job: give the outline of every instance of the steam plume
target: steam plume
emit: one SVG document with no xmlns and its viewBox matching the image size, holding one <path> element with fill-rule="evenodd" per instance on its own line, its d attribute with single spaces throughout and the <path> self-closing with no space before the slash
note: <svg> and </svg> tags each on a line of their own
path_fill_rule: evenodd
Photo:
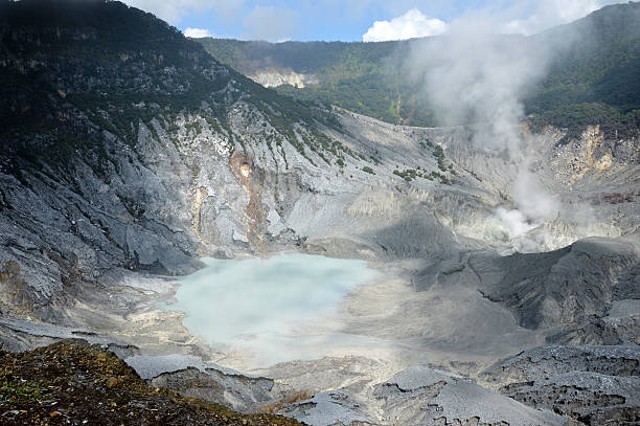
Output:
<svg viewBox="0 0 640 426">
<path fill-rule="evenodd" d="M 549 63 L 550 51 L 542 48 L 528 37 L 498 35 L 494 31 L 499 25 L 484 17 L 480 19 L 467 18 L 452 25 L 448 35 L 426 41 L 414 53 L 412 60 L 413 71 L 424 79 L 426 95 L 441 123 L 445 125 L 471 125 L 473 129 L 472 143 L 479 149 L 501 152 L 511 162 L 518 165 L 519 172 L 511 187 L 511 194 L 517 210 L 500 209 L 496 213 L 512 237 L 525 233 L 541 223 L 554 217 L 559 212 L 559 204 L 555 198 L 547 193 L 538 178 L 528 170 L 528 162 L 524 153 L 521 123 L 524 118 L 524 107 L 521 100 L 529 89 L 545 75 Z"/>
<path fill-rule="evenodd" d="M 503 148 L 517 151 L 520 138 L 518 126 L 525 114 L 521 100 L 525 92 L 544 75 L 547 67 L 547 55 L 526 38 L 519 36 L 502 36 L 494 34 L 493 25 L 468 19 L 453 24 L 448 36 L 427 41 L 420 50 L 415 53 L 414 63 L 422 70 L 426 71 L 424 75 L 428 99 L 434 108 L 440 121 L 447 125 L 476 123 L 481 125 L 473 140 L 479 146 L 495 149 Z"/>
</svg>

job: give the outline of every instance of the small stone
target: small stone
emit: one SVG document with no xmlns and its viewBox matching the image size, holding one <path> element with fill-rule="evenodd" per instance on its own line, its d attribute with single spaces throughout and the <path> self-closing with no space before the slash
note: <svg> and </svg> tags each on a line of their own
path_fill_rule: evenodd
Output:
<svg viewBox="0 0 640 426">
<path fill-rule="evenodd" d="M 53 411 L 49 413 L 50 417 L 54 418 L 58 417 L 62 415 L 62 413 L 56 410 Z"/>
</svg>

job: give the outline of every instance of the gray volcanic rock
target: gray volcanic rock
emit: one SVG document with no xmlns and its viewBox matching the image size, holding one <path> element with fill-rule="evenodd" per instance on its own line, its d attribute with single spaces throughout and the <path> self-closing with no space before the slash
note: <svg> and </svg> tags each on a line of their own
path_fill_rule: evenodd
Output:
<svg viewBox="0 0 640 426">
<path fill-rule="evenodd" d="M 439 371 L 423 366 L 415 366 L 397 373 L 390 379 L 374 385 L 368 398 L 363 398 L 362 392 L 357 392 L 357 388 L 334 390 L 316 393 L 312 398 L 292 403 L 281 412 L 313 426 L 374 424 L 467 425 L 564 425 L 570 419 L 554 414 L 547 410 L 536 410 L 492 391 L 483 388 L 459 376 Z"/>
<path fill-rule="evenodd" d="M 351 425 L 366 425 L 375 423 L 366 411 L 366 407 L 352 398 L 347 392 L 339 391 L 328 391 L 317 393 L 311 398 L 289 405 L 282 413 L 299 421 L 314 426 Z"/>
<path fill-rule="evenodd" d="M 514 425 L 564 425 L 568 419 L 557 415 L 549 411 L 538 411 L 456 376 L 436 371 L 426 367 L 414 367 L 400 373 L 387 382 L 378 386 L 375 392 L 376 397 L 383 400 L 384 414 L 386 423 L 433 425 L 453 425 L 464 424 L 497 425 L 505 424 Z"/>
<path fill-rule="evenodd" d="M 0 321 L 0 332 L 2 336 L 0 349 L 13 352 L 20 352 L 30 350 L 34 348 L 48 345 L 56 341 L 70 339 L 83 340 L 92 344 L 99 344 L 106 347 L 112 352 L 120 357 L 127 357 L 138 353 L 138 348 L 114 337 L 102 335 L 89 330 L 61 326 L 48 323 L 42 323 L 26 319 L 11 317 L 2 317 Z"/>
<path fill-rule="evenodd" d="M 589 372 L 612 376 L 640 376 L 640 347 L 636 345 L 614 346 L 570 346 L 550 345 L 535 348 L 525 351 L 518 355 L 498 363 L 483 374 L 500 383 L 533 381 L 576 371 Z"/>
<path fill-rule="evenodd" d="M 126 363 L 136 370 L 140 377 L 151 382 L 154 386 L 169 388 L 189 397 L 194 397 L 230 406 L 239 411 L 250 412 L 275 400 L 275 396 L 271 394 L 274 385 L 273 380 L 261 377 L 251 377 L 231 369 L 204 362 L 200 358 L 192 356 L 170 355 L 161 356 L 135 356 L 124 359 Z"/>
<path fill-rule="evenodd" d="M 453 234 L 437 220 L 425 206 L 421 209 L 417 208 L 414 212 L 407 212 L 407 217 L 400 222 L 376 231 L 370 237 L 382 250 L 384 256 L 392 259 L 397 258 L 423 258 L 435 261 L 448 258 L 456 253 L 456 244 Z"/>
<path fill-rule="evenodd" d="M 591 315 L 601 317 L 605 315 L 616 299 L 640 298 L 640 288 L 636 269 L 640 263 L 640 257 L 637 244 L 631 240 L 616 240 L 597 238 L 589 238 L 575 243 L 565 248 L 548 253 L 520 254 L 499 258 L 492 261 L 493 270 L 483 270 L 487 260 L 481 259 L 477 262 L 471 261 L 471 266 L 479 273 L 483 294 L 491 300 L 504 304 L 516 314 L 522 327 L 534 329 L 579 324 Z"/>
<path fill-rule="evenodd" d="M 548 346 L 532 349 L 507 360 L 497 364 L 483 373 L 483 377 L 502 385 L 501 392 L 510 397 L 536 408 L 546 408 L 571 417 L 586 424 L 597 425 L 608 423 L 617 424 L 636 424 L 640 419 L 640 349 L 637 344 L 624 346 Z"/>
<path fill-rule="evenodd" d="M 502 388 L 503 393 L 512 398 L 525 404 L 538 408 L 544 408 L 573 418 L 587 425 L 615 424 L 620 425 L 631 425 L 640 423 L 640 377 L 614 377 L 595 373 L 579 372 L 572 372 L 533 382 L 515 383 Z"/>
<path fill-rule="evenodd" d="M 640 309 L 633 303 L 633 313 L 625 315 L 613 315 L 612 312 L 617 303 L 628 302 L 639 302 L 636 300 L 627 300 L 615 301 L 608 316 L 601 318 L 594 316 L 589 317 L 587 322 L 574 327 L 570 327 L 557 333 L 550 335 L 546 338 L 547 342 L 551 344 L 576 345 L 607 345 L 630 344 L 640 344 Z"/>
</svg>

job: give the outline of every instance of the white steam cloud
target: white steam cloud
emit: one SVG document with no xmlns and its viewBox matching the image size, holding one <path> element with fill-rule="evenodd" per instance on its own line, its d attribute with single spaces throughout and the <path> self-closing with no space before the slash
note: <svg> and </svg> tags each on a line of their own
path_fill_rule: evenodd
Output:
<svg viewBox="0 0 640 426">
<path fill-rule="evenodd" d="M 512 196 L 516 205 L 516 209 L 507 209 L 503 207 L 499 207 L 496 211 L 496 216 L 500 222 L 506 229 L 510 238 L 517 238 L 531 230 L 537 228 L 540 224 L 556 218 L 560 212 L 561 206 L 559 200 L 554 196 L 548 193 L 536 175 L 529 171 L 527 166 L 525 166 L 520 169 L 518 176 L 512 186 Z"/>
<path fill-rule="evenodd" d="M 514 209 L 509 210 L 503 207 L 499 207 L 496 211 L 496 216 L 500 222 L 506 229 L 510 238 L 516 238 L 537 227 L 534 223 L 529 220 L 521 211 Z"/>
<path fill-rule="evenodd" d="M 539 44 L 524 36 L 496 34 L 500 27 L 485 16 L 481 19 L 466 18 L 451 26 L 447 35 L 422 42 L 415 50 L 410 59 L 411 73 L 424 81 L 425 94 L 441 123 L 447 125 L 468 124 L 473 131 L 472 142 L 476 148 L 501 154 L 510 163 L 516 165 L 518 172 L 511 185 L 510 191 L 514 206 L 499 208 L 495 215 L 512 238 L 519 236 L 556 217 L 560 209 L 560 204 L 556 198 L 549 194 L 537 176 L 528 170 L 530 163 L 524 150 L 522 123 L 524 116 L 523 98 L 528 90 L 546 75 L 551 49 L 541 48 Z"/>
<path fill-rule="evenodd" d="M 376 42 L 396 40 L 402 40 L 439 35 L 445 33 L 448 27 L 446 23 L 436 18 L 429 18 L 423 14 L 420 10 L 414 8 L 408 11 L 403 15 L 399 16 L 387 21 L 376 21 L 361 38 L 365 42 Z"/>
<path fill-rule="evenodd" d="M 556 197 L 548 194 L 536 175 L 529 171 L 525 166 L 520 172 L 513 186 L 513 196 L 519 210 L 526 214 L 530 220 L 540 223 L 554 218 L 560 210 L 560 204 Z"/>
<path fill-rule="evenodd" d="M 516 152 L 520 139 L 519 124 L 524 116 L 524 109 L 520 100 L 528 88 L 545 74 L 547 62 L 545 53 L 537 49 L 523 37 L 497 35 L 493 32 L 494 26 L 488 23 L 465 20 L 459 22 L 451 28 L 449 34 L 425 43 L 414 52 L 411 62 L 413 68 L 424 76 L 426 94 L 442 124 L 453 125 L 464 123 L 481 125 L 474 139 L 478 145 L 495 149 L 505 148 Z"/>
</svg>

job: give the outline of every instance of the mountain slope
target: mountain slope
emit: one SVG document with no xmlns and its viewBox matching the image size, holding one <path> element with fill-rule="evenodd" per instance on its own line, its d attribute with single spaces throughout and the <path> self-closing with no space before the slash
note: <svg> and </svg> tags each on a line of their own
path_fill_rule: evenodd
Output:
<svg viewBox="0 0 640 426">
<path fill-rule="evenodd" d="M 563 40 L 571 41 L 570 48 L 565 50 L 552 62 L 548 76 L 540 83 L 526 101 L 529 112 L 542 115 L 542 121 L 561 127 L 582 128 L 586 125 L 598 123 L 608 135 L 635 135 L 635 131 L 640 125 L 640 3 L 630 3 L 608 6 L 572 24 L 550 30 L 535 37 L 542 44 L 548 44 Z"/>
<path fill-rule="evenodd" d="M 312 130 L 315 118 L 309 114 L 310 110 L 286 98 L 280 97 L 221 65 L 211 58 L 196 44 L 186 39 L 175 29 L 151 15 L 117 2 L 90 1 L 85 4 L 61 1 L 30 1 L 17 5 L 12 2 L 4 3 L 2 43 L 0 53 L 3 59 L 2 77 L 13 84 L 3 86 L 3 131 L 10 131 L 16 126 L 54 128 L 60 124 L 45 111 L 52 108 L 73 107 L 82 110 L 101 126 L 110 121 L 110 130 L 122 139 L 135 138 L 137 121 L 147 122 L 163 108 L 173 113 L 206 110 L 222 119 L 218 126 L 229 127 L 224 114 L 231 104 L 239 100 L 263 109 L 266 114 L 272 109 L 284 112 L 293 119 L 304 123 Z M 274 123 L 281 134 L 290 134 L 292 129 L 287 122 L 275 118 Z"/>
<path fill-rule="evenodd" d="M 303 99 L 320 99 L 325 102 L 393 123 L 426 126 L 436 125 L 434 113 L 428 99 L 429 94 L 421 90 L 424 81 L 412 77 L 411 66 L 401 66 L 413 52 L 430 43 L 430 39 L 377 43 L 303 43 L 291 42 L 275 44 L 212 39 L 199 40 L 214 57 L 258 81 L 267 75 L 281 73 L 284 77 L 271 83 L 279 86 L 278 91 Z M 582 130 L 589 124 L 602 124 L 605 132 L 633 133 L 638 124 L 640 105 L 638 62 L 640 55 L 640 2 L 606 7 L 577 22 L 531 37 L 530 41 L 540 46 L 554 46 L 558 49 L 551 62 L 549 75 L 523 98 L 528 113 L 539 115 L 534 122 L 541 125 L 548 124 Z M 297 81 L 285 78 L 290 72 L 305 77 L 310 83 L 304 87 L 294 87 Z M 434 66 L 426 59 L 428 68 Z"/>
<path fill-rule="evenodd" d="M 1 235 L 0 264 L 21 267 L 4 266 L 12 289 L 3 296 L 6 304 L 38 311 L 44 318 L 61 313 L 52 306 L 55 299 L 64 304 L 65 287 L 84 281 L 94 282 L 113 267 L 175 274 L 194 269 L 203 240 L 218 247 L 233 246 L 235 241 L 257 250 L 267 230 L 260 185 L 247 175 L 260 161 L 269 162 L 274 171 L 272 186 L 291 186 L 286 173 L 290 168 L 312 168 L 340 160 L 346 165 L 356 154 L 324 133 L 340 125 L 328 113 L 305 106 L 267 90 L 215 61 L 197 44 L 184 38 L 178 31 L 149 14 L 117 2 L 94 1 L 30 0 L 3 3 L 0 18 L 0 75 L 5 83 L 0 89 L 0 211 Z M 284 229 L 275 210 L 270 218 L 275 236 Z M 284 195 L 269 200 L 270 209 L 284 202 Z"/>
<path fill-rule="evenodd" d="M 275 44 L 259 42 L 204 38 L 197 40 L 216 58 L 235 69 L 263 84 L 278 87 L 278 91 L 305 100 L 317 100 L 392 123 L 415 125 L 435 125 L 432 112 L 428 110 L 428 105 L 421 97 L 416 95 L 411 81 L 407 81 L 405 72 L 399 64 L 418 41 L 371 43 L 317 42 L 287 42 Z M 272 81 L 274 75 L 281 77 Z"/>
</svg>

